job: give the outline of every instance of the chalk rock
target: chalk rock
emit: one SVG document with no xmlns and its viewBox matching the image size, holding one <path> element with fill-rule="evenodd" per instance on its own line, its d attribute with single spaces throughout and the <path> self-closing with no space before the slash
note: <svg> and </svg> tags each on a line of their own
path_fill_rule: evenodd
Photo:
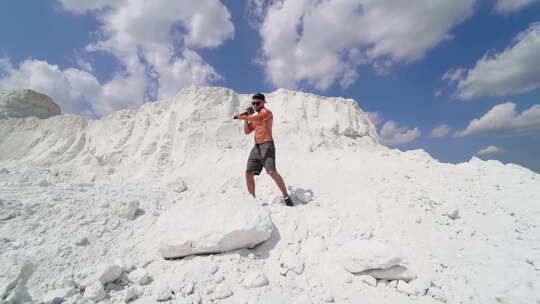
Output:
<svg viewBox="0 0 540 304">
<path fill-rule="evenodd" d="M 129 273 L 128 276 L 129 281 L 133 282 L 133 283 L 141 285 L 145 285 L 149 283 L 150 279 L 146 270 L 144 269 L 139 268 L 139 269 L 134 270 Z"/>
<path fill-rule="evenodd" d="M 200 295 L 196 295 L 193 297 L 192 304 L 201 304 L 202 302 L 202 297 Z"/>
<path fill-rule="evenodd" d="M 123 272 L 127 272 L 128 273 L 135 269 L 135 264 L 134 266 L 133 262 L 124 261 L 123 259 L 119 258 L 117 259 L 115 259 L 114 264 L 120 266 Z"/>
<path fill-rule="evenodd" d="M 95 282 L 87 287 L 84 292 L 83 298 L 84 296 L 84 298 L 92 300 L 96 302 L 103 300 L 106 296 L 106 295 L 103 284 L 100 282 Z"/>
<path fill-rule="evenodd" d="M 453 220 L 460 218 L 459 211 L 460 210 L 456 207 L 451 207 L 453 208 L 448 208 L 447 210 L 443 212 L 443 216 L 444 215 Z"/>
<path fill-rule="evenodd" d="M 81 273 L 77 274 L 77 281 L 80 286 L 84 288 L 92 284 L 97 281 L 103 284 L 115 281 L 121 276 L 122 272 L 122 268 L 120 265 L 112 264 L 104 264 L 95 268 L 93 267 L 85 269 Z"/>
<path fill-rule="evenodd" d="M 17 275 L 14 279 L 9 281 L 4 286 L 0 286 L 0 297 L 1 303 L 34 303 L 26 287 L 26 284 L 35 270 L 35 266 L 29 261 L 25 261 L 19 270 Z"/>
<path fill-rule="evenodd" d="M 239 195 L 238 197 L 222 202 L 216 202 L 208 199 L 201 202 L 193 201 L 175 205 L 159 217 L 153 232 L 149 234 L 150 242 L 159 241 L 159 252 L 166 258 L 172 258 L 204 253 L 217 253 L 242 248 L 252 248 L 256 245 L 266 240 L 271 236 L 273 224 L 268 210 L 254 204 L 252 198 L 247 195 Z"/>
<path fill-rule="evenodd" d="M 77 285 L 75 281 L 73 279 L 71 274 L 59 280 L 54 283 L 54 288 L 57 289 L 63 289 L 71 287 L 77 287 Z"/>
<path fill-rule="evenodd" d="M 215 291 L 212 297 L 213 300 L 222 300 L 227 298 L 233 295 L 233 293 L 228 286 L 220 285 L 219 286 Z"/>
<path fill-rule="evenodd" d="M 224 281 L 225 279 L 226 278 L 222 275 L 218 275 L 220 276 L 215 277 L 213 281 L 216 284 L 218 284 Z"/>
<path fill-rule="evenodd" d="M 413 272 L 404 266 L 398 265 L 385 269 L 378 269 L 370 270 L 362 272 L 362 274 L 366 274 L 378 279 L 391 280 L 399 280 L 410 281 L 418 277 Z"/>
<path fill-rule="evenodd" d="M 125 202 L 125 201 L 115 203 L 114 208 L 115 212 L 118 216 L 123 217 L 130 220 L 134 218 L 137 210 L 139 209 L 139 201 L 134 201 Z"/>
<path fill-rule="evenodd" d="M 52 99 L 45 95 L 28 89 L 0 89 L 0 119 L 13 118 L 22 118 L 32 116 L 43 119 L 62 114 L 60 108 Z"/>
<path fill-rule="evenodd" d="M 264 274 L 264 273 L 257 271 L 253 272 L 252 272 L 245 276 L 244 280 L 243 281 L 243 285 L 247 288 L 257 288 L 268 285 L 269 283 L 267 278 Z"/>
<path fill-rule="evenodd" d="M 68 298 L 76 294 L 77 292 L 75 288 L 73 287 L 66 287 L 68 288 L 56 289 L 48 292 L 44 295 L 42 297 L 40 301 L 40 303 L 45 304 L 58 304 L 63 302 Z"/>
<path fill-rule="evenodd" d="M 122 268 L 120 265 L 112 264 L 107 264 L 105 265 L 101 265 L 98 269 L 97 271 L 98 275 L 98 280 L 103 284 L 104 284 L 115 281 L 115 280 L 119 279 L 122 273 Z"/>
<path fill-rule="evenodd" d="M 323 297 L 323 301 L 326 303 L 334 303 L 335 300 L 333 296 L 329 294 L 327 294 Z"/>
<path fill-rule="evenodd" d="M 217 270 L 218 272 L 219 266 L 214 264 L 214 266 L 213 264 L 210 268 L 210 274 L 212 275 L 216 274 Z"/>
<path fill-rule="evenodd" d="M 195 284 L 193 282 L 189 282 L 183 287 L 182 291 L 183 290 L 184 295 L 189 295 L 194 293 L 195 288 Z"/>
<path fill-rule="evenodd" d="M 75 245 L 80 246 L 85 246 L 89 244 L 90 244 L 90 243 L 87 236 L 82 236 L 75 241 Z"/>
<path fill-rule="evenodd" d="M 400 264 L 403 260 L 402 256 L 400 251 L 389 244 L 371 240 L 359 240 L 343 245 L 336 249 L 335 256 L 346 271 L 353 273 L 359 273 L 366 270 L 379 269 L 386 269 Z"/>
<path fill-rule="evenodd" d="M 404 293 L 408 295 L 424 295 L 430 287 L 431 285 L 431 280 L 422 279 L 418 279 L 408 283 L 404 281 L 399 281 L 397 285 L 397 290 L 402 293 Z"/>
<path fill-rule="evenodd" d="M 287 251 L 282 254 L 280 258 L 280 266 L 287 271 L 284 271 L 286 272 L 281 274 L 285 274 L 289 271 L 292 271 L 298 275 L 302 275 L 304 268 L 304 262 L 301 258 L 296 255 L 292 253 Z"/>
<path fill-rule="evenodd" d="M 172 295 L 172 291 L 170 287 L 164 282 L 157 282 L 154 289 L 155 299 L 158 301 L 167 301 L 171 299 Z"/>
<path fill-rule="evenodd" d="M 127 288 L 124 293 L 123 296 L 123 301 L 126 302 L 126 303 L 142 294 L 142 291 L 137 288 L 136 286 L 132 286 L 128 288 Z"/>
<path fill-rule="evenodd" d="M 181 193 L 187 190 L 187 186 L 183 180 L 178 178 L 178 179 L 173 180 L 168 182 L 167 185 L 167 187 L 174 191 L 178 193 Z"/>
<path fill-rule="evenodd" d="M 289 186 L 289 190 L 290 194 L 293 199 L 305 204 L 310 202 L 313 198 L 313 194 L 312 190 L 308 189 L 305 189 L 297 187 Z"/>
</svg>

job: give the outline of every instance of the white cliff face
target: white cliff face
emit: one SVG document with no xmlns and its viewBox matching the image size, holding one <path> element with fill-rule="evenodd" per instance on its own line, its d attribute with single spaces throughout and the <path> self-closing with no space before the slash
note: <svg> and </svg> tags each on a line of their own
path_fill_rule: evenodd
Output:
<svg viewBox="0 0 540 304">
<path fill-rule="evenodd" d="M 0 89 L 0 119 L 13 118 L 20 118 L 33 116 L 42 119 L 61 114 L 60 108 L 52 99 L 45 95 L 28 89 Z"/>
<path fill-rule="evenodd" d="M 254 137 L 243 135 L 242 123 L 231 118 L 249 104 L 250 97 L 224 88 L 189 87 L 170 100 L 146 104 L 142 108 L 117 112 L 96 121 L 73 115 L 59 115 L 44 120 L 33 117 L 0 120 L 0 301 L 63 299 L 64 303 L 80 303 L 91 299 L 108 303 L 142 303 L 166 299 L 178 303 L 365 303 L 535 303 L 540 301 L 540 224 L 540 175 L 519 166 L 474 158 L 458 165 L 440 163 L 421 150 L 403 152 L 380 146 L 374 127 L 354 101 L 283 90 L 267 94 L 267 107 L 273 111 L 277 166 L 297 204 L 293 208 L 284 206 L 274 181 L 263 172 L 256 180 L 257 199 L 246 198 L 240 205 L 239 198 L 246 197 L 244 170 Z M 180 259 L 166 260 L 159 248 L 166 243 L 174 256 L 190 255 Z M 111 273 L 112 283 L 91 274 Z M 212 254 L 191 255 L 211 249 Z"/>
</svg>

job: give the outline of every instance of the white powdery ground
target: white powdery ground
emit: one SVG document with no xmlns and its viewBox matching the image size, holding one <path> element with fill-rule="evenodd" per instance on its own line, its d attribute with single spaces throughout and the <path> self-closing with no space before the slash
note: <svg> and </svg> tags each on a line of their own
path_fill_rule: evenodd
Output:
<svg viewBox="0 0 540 304">
<path fill-rule="evenodd" d="M 231 113 L 237 112 L 246 96 L 235 97 L 230 91 L 211 88 L 189 88 L 180 98 L 191 100 L 174 112 L 174 104 L 156 103 L 138 111 L 114 114 L 99 121 L 82 122 L 86 129 L 72 135 L 85 143 L 66 145 L 61 138 L 34 140 L 19 151 L 10 139 L 0 143 L 0 150 L 12 152 L 11 157 L 2 155 L 0 177 L 0 268 L 0 294 L 4 282 L 15 276 L 25 261 L 29 260 L 36 266 L 26 286 L 35 302 L 51 291 L 84 281 L 94 282 L 88 272 L 101 264 L 119 264 L 123 270 L 119 278 L 104 284 L 104 303 L 119 303 L 129 300 L 138 303 L 160 300 L 178 303 L 360 303 L 460 303 L 534 303 L 540 301 L 540 229 L 536 221 L 540 214 L 540 176 L 522 167 L 473 158 L 470 162 L 457 165 L 439 163 L 421 150 L 405 152 L 390 150 L 354 133 L 354 129 L 332 124 L 318 128 L 317 119 L 299 103 L 308 96 L 286 90 L 270 94 L 268 107 L 274 111 L 276 128 L 277 165 L 287 184 L 313 190 L 313 201 L 290 208 L 281 204 L 276 186 L 264 172 L 257 180 L 258 199 L 252 202 L 269 210 L 274 224 L 272 237 L 253 249 L 239 249 L 223 253 L 194 256 L 173 260 L 163 259 L 153 241 L 152 229 L 161 214 L 182 203 L 211 202 L 229 203 L 233 210 L 238 196 L 245 191 L 243 172 L 252 137 L 242 137 L 240 128 L 212 111 L 225 111 L 225 106 L 191 102 L 202 96 L 239 98 Z M 381 243 L 389 245 L 402 263 L 416 278 L 408 283 L 403 280 L 375 280 L 368 274 L 347 272 L 350 254 L 373 253 Z M 55 126 L 54 117 L 43 122 L 32 119 L 5 122 L 0 134 L 45 131 L 40 125 Z M 66 297 L 69 304 L 101 298 L 98 287 L 95 294 L 84 294 L 77 288 L 77 294 Z M 191 106 L 199 117 L 199 122 L 180 119 L 182 109 L 189 112 Z M 126 203 L 139 201 L 138 211 L 133 218 L 125 215 Z M 337 110 L 330 116 L 345 117 L 356 112 Z M 296 134 L 292 130 L 304 128 L 306 123 L 312 132 Z M 287 99 L 288 112 L 274 100 Z M 131 129 L 126 136 L 115 125 Z M 340 149 L 328 148 L 328 142 L 334 142 Z M 58 116 L 57 121 L 70 120 L 69 116 Z M 207 215 L 200 209 L 201 220 Z M 28 127 L 16 128 L 17 123 Z M 230 142 L 222 138 L 228 134 Z"/>
</svg>

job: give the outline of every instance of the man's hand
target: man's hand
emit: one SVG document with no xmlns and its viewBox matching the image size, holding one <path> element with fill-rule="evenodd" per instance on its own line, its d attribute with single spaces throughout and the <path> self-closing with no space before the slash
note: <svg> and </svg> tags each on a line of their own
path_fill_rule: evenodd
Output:
<svg viewBox="0 0 540 304">
<path fill-rule="evenodd" d="M 251 106 L 247 108 L 246 111 L 240 114 L 234 116 L 233 118 L 236 119 L 240 119 L 240 116 L 248 116 L 254 113 L 255 111 L 253 106 Z"/>
</svg>

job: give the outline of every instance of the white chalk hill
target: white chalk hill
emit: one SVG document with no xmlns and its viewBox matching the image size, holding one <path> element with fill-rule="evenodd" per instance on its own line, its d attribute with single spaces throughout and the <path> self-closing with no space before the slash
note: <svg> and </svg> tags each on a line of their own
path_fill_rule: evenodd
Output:
<svg viewBox="0 0 540 304">
<path fill-rule="evenodd" d="M 0 300 L 15 303 L 29 299 L 50 303 L 170 301 L 178 303 L 391 303 L 534 303 L 540 300 L 540 228 L 536 221 L 540 214 L 540 176 L 520 166 L 476 159 L 455 165 L 438 162 L 422 150 L 402 152 L 381 146 L 373 125 L 354 100 L 325 97 L 282 89 L 267 94 L 267 107 L 273 111 L 277 166 L 298 203 L 293 209 L 283 205 L 275 183 L 263 173 L 257 180 L 257 200 L 250 199 L 245 190 L 244 169 L 254 138 L 243 134 L 242 123 L 231 118 L 249 104 L 250 96 L 222 88 L 190 86 L 173 98 L 114 113 L 96 121 L 73 115 L 57 115 L 46 119 L 5 117 L 0 120 Z M 169 260 L 163 257 L 185 257 Z"/>
</svg>

